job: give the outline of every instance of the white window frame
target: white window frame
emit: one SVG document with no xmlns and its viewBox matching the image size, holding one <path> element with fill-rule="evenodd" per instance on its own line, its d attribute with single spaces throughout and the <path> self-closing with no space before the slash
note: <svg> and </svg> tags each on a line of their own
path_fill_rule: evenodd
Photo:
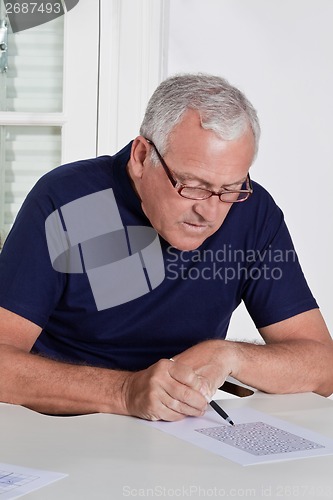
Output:
<svg viewBox="0 0 333 500">
<path fill-rule="evenodd" d="M 62 163 L 95 156 L 97 151 L 98 89 L 99 55 L 99 43 L 100 35 L 99 28 L 100 6 L 99 0 L 81 0 L 74 8 L 65 15 L 65 47 L 64 70 L 64 100 L 62 118 Z"/>
<path fill-rule="evenodd" d="M 63 101 L 63 111 L 58 113 L 8 112 L 0 111 L 0 125 L 12 126 L 16 125 L 31 126 L 62 126 L 62 162 L 67 162 L 82 157 L 93 156 L 96 152 L 97 108 L 97 93 L 98 56 L 99 38 L 99 0 L 80 0 L 76 7 L 65 14 L 64 36 L 65 52 L 64 60 Z M 78 58 L 78 54 L 84 50 L 84 58 Z M 83 112 L 85 115 L 84 126 L 82 126 L 83 118 Z M 91 8 L 94 3 L 95 8 Z"/>
</svg>

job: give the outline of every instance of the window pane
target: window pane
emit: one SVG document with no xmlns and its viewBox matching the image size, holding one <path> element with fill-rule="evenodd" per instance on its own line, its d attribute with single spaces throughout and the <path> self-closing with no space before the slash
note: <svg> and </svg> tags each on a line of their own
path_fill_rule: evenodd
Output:
<svg viewBox="0 0 333 500">
<path fill-rule="evenodd" d="M 0 129 L 0 234 L 2 242 L 7 234 L 20 207 L 25 197 L 36 182 L 46 171 L 50 170 L 60 164 L 61 160 L 61 128 L 48 126 L 39 127 L 35 126 L 2 126 Z"/>
<path fill-rule="evenodd" d="M 62 112 L 62 104 L 63 62 L 64 15 L 44 24 L 18 33 L 12 33 L 10 25 L 8 31 L 8 72 L 0 74 L 0 111 L 35 112 Z"/>
</svg>

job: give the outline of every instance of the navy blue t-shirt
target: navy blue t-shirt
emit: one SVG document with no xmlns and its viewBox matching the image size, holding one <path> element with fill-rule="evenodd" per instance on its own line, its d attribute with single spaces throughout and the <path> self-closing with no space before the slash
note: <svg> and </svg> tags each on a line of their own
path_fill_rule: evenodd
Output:
<svg viewBox="0 0 333 500">
<path fill-rule="evenodd" d="M 123 260 L 125 240 L 123 228 L 152 228 L 132 187 L 126 168 L 131 149 L 129 144 L 116 155 L 81 161 L 59 167 L 42 177 L 25 200 L 0 256 L 0 306 L 16 313 L 40 326 L 42 331 L 33 348 L 33 352 L 64 361 L 121 369 L 137 370 L 145 368 L 162 358 L 168 358 L 203 340 L 217 338 L 225 338 L 232 313 L 243 300 L 257 328 L 278 322 L 308 310 L 318 307 L 306 283 L 281 211 L 264 188 L 254 182 L 254 193 L 246 202 L 233 205 L 220 229 L 206 240 L 196 251 L 179 251 L 158 236 L 157 243 L 162 252 L 163 275 L 153 284 L 148 281 L 157 274 L 150 269 L 149 230 L 135 240 L 143 252 L 138 247 L 131 261 Z M 104 245 L 108 236 L 100 236 L 99 245 L 92 245 L 90 272 L 87 258 L 82 260 L 82 246 L 78 238 L 88 229 L 97 234 L 103 234 L 103 223 L 113 226 L 111 251 L 96 256 L 96 249 Z M 58 242 L 52 242 L 55 224 L 49 236 L 46 221 L 58 220 L 62 250 L 76 243 L 73 261 L 66 270 L 60 256 L 57 262 Z M 123 277 L 123 299 L 117 296 L 116 304 L 112 303 L 109 274 L 111 267 L 118 281 Z M 100 217 L 97 199 L 103 195 L 107 203 L 114 203 L 117 211 L 114 217 L 102 207 Z M 144 271 L 149 289 L 146 294 L 138 291 L 141 285 L 135 273 L 138 268 Z M 71 231 L 72 241 L 68 242 L 70 215 L 76 211 Z M 98 280 L 98 299 L 94 294 L 93 279 Z M 76 258 L 81 259 L 82 269 L 76 269 Z M 105 293 L 99 284 L 105 279 Z M 96 241 L 92 236 L 87 245 Z"/>
</svg>

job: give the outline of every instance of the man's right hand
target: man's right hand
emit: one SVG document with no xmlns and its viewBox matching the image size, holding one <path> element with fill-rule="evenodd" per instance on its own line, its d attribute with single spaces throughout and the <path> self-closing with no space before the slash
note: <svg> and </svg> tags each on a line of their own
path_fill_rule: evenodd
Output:
<svg viewBox="0 0 333 500">
<path fill-rule="evenodd" d="M 179 362 L 174 362 L 171 360 L 163 359 L 146 369 L 138 372 L 130 373 L 124 382 L 123 389 L 123 398 L 127 414 L 150 420 L 155 420 L 176 421 L 188 416 L 202 416 L 207 406 L 207 401 L 211 395 L 208 380 L 204 377 L 198 375 L 189 367 Z"/>
</svg>

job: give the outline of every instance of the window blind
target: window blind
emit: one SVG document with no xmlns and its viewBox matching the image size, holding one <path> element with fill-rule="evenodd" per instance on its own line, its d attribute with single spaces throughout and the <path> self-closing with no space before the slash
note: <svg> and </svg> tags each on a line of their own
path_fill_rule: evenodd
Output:
<svg viewBox="0 0 333 500">
<path fill-rule="evenodd" d="M 43 25 L 13 34 L 9 28 L 8 39 L 8 70 L 4 76 L 6 81 L 6 108 L 2 111 L 33 112 L 62 112 L 63 62 L 63 48 L 64 18 L 60 17 Z"/>
<path fill-rule="evenodd" d="M 6 127 L 6 142 L 4 169 L 4 198 L 2 202 L 3 220 L 3 239 L 9 231 L 15 217 L 23 201 L 27 194 L 36 182 L 44 173 L 60 163 L 61 155 L 61 131 L 60 127 L 30 127 L 14 126 L 12 127 Z"/>
</svg>

